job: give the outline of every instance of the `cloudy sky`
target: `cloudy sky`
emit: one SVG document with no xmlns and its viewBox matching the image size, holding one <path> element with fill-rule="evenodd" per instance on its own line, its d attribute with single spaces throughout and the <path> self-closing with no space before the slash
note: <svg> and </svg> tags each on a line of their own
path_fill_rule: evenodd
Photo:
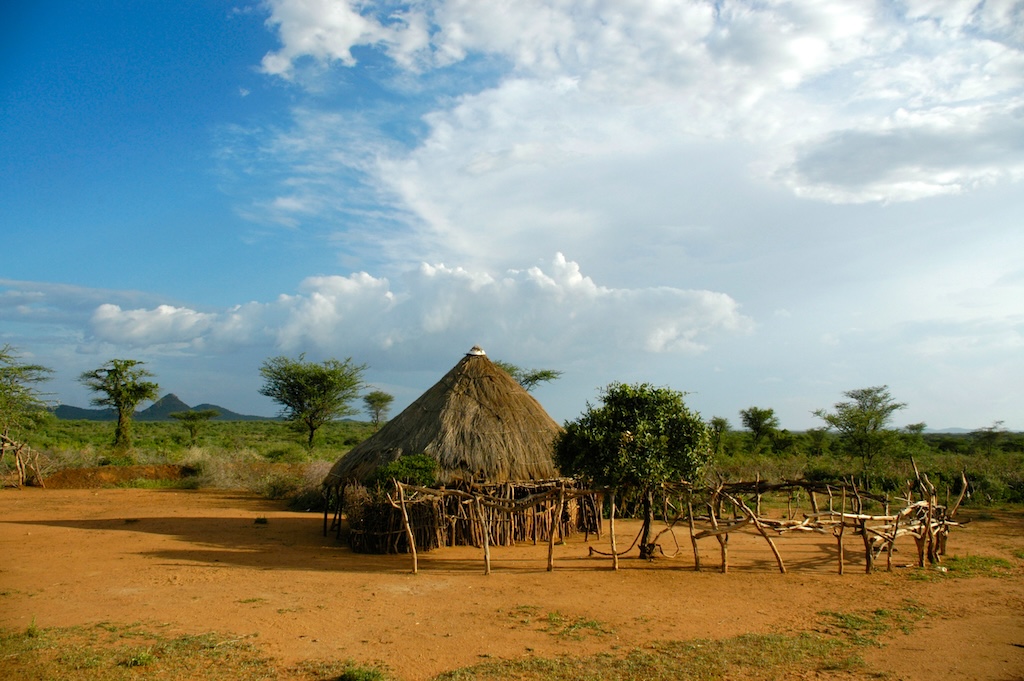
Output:
<svg viewBox="0 0 1024 681">
<path fill-rule="evenodd" d="M 494 358 L 565 374 L 534 393 L 558 421 L 574 418 L 612 381 L 645 381 L 682 390 L 703 417 L 722 416 L 739 428 L 739 409 L 770 406 L 790 430 L 819 426 L 811 411 L 840 401 L 845 390 L 885 384 L 906 407 L 894 425 L 925 421 L 931 428 L 1024 427 L 1024 7 L 1020 0 L 608 0 L 420 1 L 312 0 L 163 3 L 45 1 L 0 9 L 0 340 L 57 372 L 50 388 L 60 402 L 86 407 L 90 397 L 76 376 L 116 356 L 144 360 L 162 387 L 192 405 L 209 401 L 243 413 L 272 415 L 277 406 L 258 394 L 260 364 L 271 355 L 350 358 L 369 366 L 365 379 L 406 406 L 478 343 Z"/>
</svg>

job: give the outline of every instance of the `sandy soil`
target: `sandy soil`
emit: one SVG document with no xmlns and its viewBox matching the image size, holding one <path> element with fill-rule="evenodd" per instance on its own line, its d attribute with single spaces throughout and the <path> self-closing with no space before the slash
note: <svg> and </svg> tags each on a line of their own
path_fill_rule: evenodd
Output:
<svg viewBox="0 0 1024 681">
<path fill-rule="evenodd" d="M 845 576 L 837 575 L 835 540 L 818 536 L 783 538 L 779 546 L 790 573 L 781 575 L 763 539 L 748 532 L 731 536 L 729 575 L 716 573 L 718 550 L 714 539 L 701 544 L 705 572 L 694 572 L 691 552 L 649 563 L 627 558 L 614 573 L 607 558 L 591 558 L 581 536 L 555 549 L 555 571 L 546 572 L 547 546 L 518 546 L 493 550 L 493 574 L 484 576 L 481 549 L 449 548 L 421 555 L 419 575 L 410 574 L 410 557 L 356 555 L 332 537 L 322 537 L 320 515 L 284 511 L 281 504 L 234 492 L 32 488 L 0 490 L 0 628 L 68 626 L 103 621 L 165 623 L 176 633 L 214 632 L 247 636 L 285 665 L 305 659 L 383 662 L 399 677 L 412 681 L 487 659 L 629 650 L 651 640 L 727 637 L 745 633 L 810 631 L 820 627 L 819 611 L 861 612 L 878 608 L 899 609 L 911 599 L 930 614 L 909 636 L 894 632 L 884 646 L 863 649 L 871 672 L 888 672 L 894 679 L 1024 679 L 1024 561 L 1013 556 L 1024 548 L 1024 515 L 1003 513 L 953 532 L 948 554 L 1002 557 L 1015 565 L 1010 577 L 911 580 L 909 568 L 864 575 L 862 558 L 851 544 Z M 551 612 L 596 620 L 615 633 L 575 641 L 552 635 L 540 621 Z M 637 526 L 629 521 L 617 526 L 620 545 L 631 543 Z M 909 540 L 897 562 L 908 563 L 914 548 Z"/>
</svg>

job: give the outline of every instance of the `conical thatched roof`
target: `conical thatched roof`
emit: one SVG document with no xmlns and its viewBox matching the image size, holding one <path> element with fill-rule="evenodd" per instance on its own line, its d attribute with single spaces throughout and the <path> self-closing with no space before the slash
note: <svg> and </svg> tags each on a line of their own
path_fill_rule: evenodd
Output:
<svg viewBox="0 0 1024 681">
<path fill-rule="evenodd" d="M 329 487 L 337 487 L 352 481 L 366 481 L 377 468 L 405 455 L 428 454 L 439 462 L 439 481 L 448 482 L 458 479 L 472 479 L 496 482 L 552 479 L 558 475 L 552 456 L 552 445 L 561 428 L 534 398 L 511 376 L 489 360 L 480 347 L 474 347 L 451 371 L 379 431 L 339 459 L 323 483 Z"/>
</svg>

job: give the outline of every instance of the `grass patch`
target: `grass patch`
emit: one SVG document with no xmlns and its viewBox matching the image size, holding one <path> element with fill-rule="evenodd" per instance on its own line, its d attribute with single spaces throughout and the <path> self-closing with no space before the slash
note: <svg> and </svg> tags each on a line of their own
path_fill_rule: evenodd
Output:
<svg viewBox="0 0 1024 681">
<path fill-rule="evenodd" d="M 910 578 L 919 581 L 931 581 L 939 579 L 956 578 L 991 577 L 1007 577 L 1013 573 L 1013 566 L 1011 562 L 1005 559 L 996 557 L 967 555 L 969 556 L 954 556 L 946 558 L 941 565 L 915 570 L 910 573 Z"/>
<path fill-rule="evenodd" d="M 580 617 L 568 617 L 557 611 L 547 613 L 546 620 L 546 632 L 559 637 L 574 640 L 581 640 L 585 634 L 600 635 L 614 633 L 596 620 Z"/>
<path fill-rule="evenodd" d="M 897 630 L 904 634 L 909 634 L 916 623 L 928 615 L 927 610 L 911 600 L 907 600 L 898 609 L 879 609 L 849 613 L 842 613 L 831 611 L 822 611 L 817 614 L 823 618 L 823 632 L 831 636 L 844 639 L 855 646 L 881 646 L 879 639 Z"/>
<path fill-rule="evenodd" d="M 553 611 L 542 615 L 540 607 L 528 605 L 520 605 L 510 610 L 507 614 L 514 624 L 530 626 L 537 625 L 539 629 L 557 637 L 580 641 L 585 634 L 600 635 L 615 633 L 610 629 L 596 620 L 582 617 L 571 617 L 563 614 L 558 611 Z"/>
<path fill-rule="evenodd" d="M 350 681 L 384 681 L 388 678 L 383 670 L 359 665 L 351 661 L 323 662 L 306 662 L 291 668 L 278 667 L 245 637 L 235 638 L 214 634 L 168 636 L 158 631 L 159 627 L 136 624 L 121 625 L 106 622 L 88 626 L 60 628 L 40 628 L 33 623 L 23 632 L 0 628 L 0 658 L 3 662 L 3 678 L 10 681 L 64 679 L 82 681 L 102 680 L 185 679 L 200 678 L 211 681 L 269 681 L 280 679 L 303 681 L 343 680 Z"/>
<path fill-rule="evenodd" d="M 1015 549 L 1012 553 L 1013 556 L 1018 559 L 1023 560 L 1024 560 L 1024 549 Z"/>
<path fill-rule="evenodd" d="M 863 661 L 850 651 L 849 645 L 838 639 L 807 634 L 795 635 L 747 635 L 721 640 L 700 640 L 681 642 L 655 642 L 641 650 L 634 650 L 623 656 L 600 654 L 580 657 L 538 658 L 489 662 L 444 673 L 434 678 L 447 681 L 490 680 L 513 678 L 524 681 L 548 679 L 585 679 L 589 681 L 624 680 L 665 681 L 683 679 L 698 681 L 740 678 L 757 681 L 783 679 L 822 670 L 854 670 L 863 667 Z"/>
</svg>

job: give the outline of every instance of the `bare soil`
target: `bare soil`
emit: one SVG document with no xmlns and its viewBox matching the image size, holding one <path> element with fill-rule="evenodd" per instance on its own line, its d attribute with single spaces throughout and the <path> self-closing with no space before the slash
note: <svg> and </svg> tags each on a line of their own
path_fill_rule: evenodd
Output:
<svg viewBox="0 0 1024 681">
<path fill-rule="evenodd" d="M 420 573 L 413 576 L 408 555 L 375 556 L 355 554 L 332 536 L 323 537 L 320 514 L 285 511 L 282 504 L 239 492 L 118 489 L 46 489 L 0 490 L 0 628 L 21 629 L 98 623 L 153 623 L 169 634 L 215 632 L 247 637 L 285 666 L 304 660 L 340 660 L 385 664 L 397 677 L 413 681 L 489 659 L 628 651 L 650 641 L 729 637 L 747 633 L 792 633 L 822 630 L 822 612 L 859 613 L 912 606 L 928 613 L 907 635 L 895 629 L 885 634 L 882 645 L 863 648 L 867 670 L 820 677 L 950 680 L 1024 680 L 1024 549 L 1024 513 L 991 511 L 950 535 L 948 554 L 1003 558 L 1013 566 L 1002 576 L 920 579 L 920 570 L 905 567 L 865 574 L 859 542 L 847 541 L 846 575 L 837 575 L 836 542 L 831 536 L 786 537 L 777 541 L 789 572 L 781 575 L 763 538 L 747 532 L 731 535 L 729 574 L 718 574 L 718 543 L 710 539 L 700 545 L 704 571 L 695 573 L 685 530 L 678 537 L 683 549 L 677 556 L 649 562 L 627 557 L 615 573 L 608 558 L 588 556 L 590 545 L 607 551 L 607 537 L 585 543 L 582 535 L 555 547 L 555 571 L 546 571 L 547 546 L 523 545 L 492 550 L 492 575 L 483 575 L 482 550 L 462 546 L 420 554 Z M 578 639 L 553 633 L 547 616 L 553 613 L 567 621 L 594 620 L 609 634 L 582 632 Z M 617 523 L 619 546 L 629 545 L 637 530 L 636 522 Z M 897 554 L 897 565 L 912 563 L 913 543 L 909 539 Z M 662 546 L 674 548 L 667 535 Z"/>
</svg>

